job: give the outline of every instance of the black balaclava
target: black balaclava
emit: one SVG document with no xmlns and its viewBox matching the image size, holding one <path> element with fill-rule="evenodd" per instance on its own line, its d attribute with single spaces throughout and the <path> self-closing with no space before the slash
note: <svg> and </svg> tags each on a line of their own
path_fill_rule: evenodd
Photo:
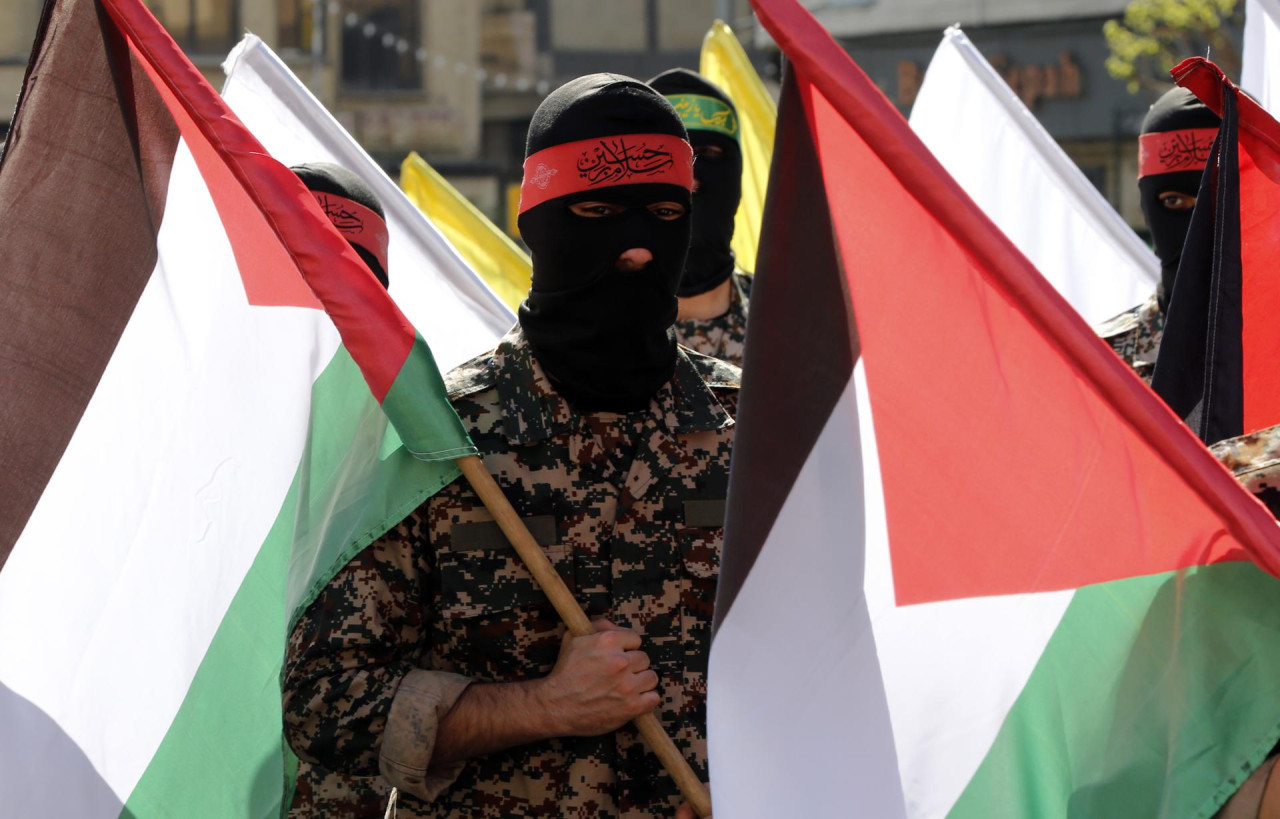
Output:
<svg viewBox="0 0 1280 819">
<path fill-rule="evenodd" d="M 1166 310 L 1191 219 L 1191 210 L 1169 210 L 1160 203 L 1160 194 L 1172 191 L 1196 197 L 1213 140 L 1220 125 L 1220 118 L 1185 88 L 1176 87 L 1160 97 L 1150 108 L 1143 122 L 1139 146 L 1139 187 L 1141 207 L 1152 236 L 1155 252 L 1161 262 L 1162 275 L 1158 298 L 1162 312 Z"/>
<path fill-rule="evenodd" d="M 385 288 L 390 285 L 386 264 L 387 232 L 383 207 L 372 189 L 355 173 L 337 164 L 326 162 L 314 162 L 297 165 L 290 168 L 315 195 L 332 223 L 340 231 Z"/>
<path fill-rule="evenodd" d="M 648 210 L 649 205 L 670 200 L 690 208 L 693 157 L 681 119 L 662 96 L 636 80 L 613 74 L 593 74 L 573 80 L 550 94 L 536 110 L 529 128 L 518 226 L 534 262 L 531 289 L 517 316 L 526 338 L 559 392 L 578 410 L 624 412 L 642 409 L 673 373 L 677 349 L 672 328 L 677 312 L 676 291 L 688 248 L 691 222 L 688 213 L 667 222 Z M 569 207 L 587 200 L 625 206 L 622 212 L 598 218 L 577 217 Z M 614 265 L 624 251 L 636 248 L 649 249 L 654 259 L 640 271 L 622 272 Z"/>
<path fill-rule="evenodd" d="M 723 91 L 694 72 L 676 67 L 650 79 L 649 85 L 667 98 L 681 116 L 693 147 L 716 146 L 723 152 L 718 157 L 700 156 L 695 160 L 694 173 L 699 185 L 693 196 L 693 227 L 690 248 L 678 293 L 679 297 L 691 297 L 714 289 L 732 275 L 735 264 L 731 243 L 736 213 L 741 199 L 743 159 L 740 143 L 740 125 L 735 105 Z"/>
</svg>

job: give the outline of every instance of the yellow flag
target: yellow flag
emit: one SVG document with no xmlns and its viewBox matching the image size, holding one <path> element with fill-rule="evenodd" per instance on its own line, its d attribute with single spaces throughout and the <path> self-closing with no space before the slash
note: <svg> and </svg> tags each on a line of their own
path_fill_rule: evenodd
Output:
<svg viewBox="0 0 1280 819">
<path fill-rule="evenodd" d="M 754 272 L 773 145 L 777 113 L 776 105 L 731 29 L 724 22 L 717 20 L 705 36 L 701 50 L 700 73 L 708 80 L 721 88 L 736 105 L 741 126 L 741 142 L 744 164 L 741 201 L 735 220 L 735 229 L 732 245 L 738 266 L 743 270 Z"/>
<path fill-rule="evenodd" d="M 465 260 L 514 312 L 529 291 L 532 270 L 530 257 L 416 153 L 412 151 L 401 164 L 400 184 L 408 197 L 440 230 Z"/>
</svg>

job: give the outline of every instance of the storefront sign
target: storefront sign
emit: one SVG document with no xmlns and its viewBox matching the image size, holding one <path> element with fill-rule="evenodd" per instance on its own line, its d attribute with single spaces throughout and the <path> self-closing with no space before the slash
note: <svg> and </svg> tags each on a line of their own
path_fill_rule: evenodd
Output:
<svg viewBox="0 0 1280 819">
<path fill-rule="evenodd" d="M 1000 53 L 990 58 L 990 63 L 1028 108 L 1034 108 L 1041 100 L 1066 99 L 1076 99 L 1082 96 L 1081 68 L 1069 51 L 1062 51 L 1056 62 L 1042 65 L 1017 65 Z M 915 61 L 903 60 L 897 64 L 897 105 L 908 108 L 914 101 L 924 76 L 924 69 Z"/>
</svg>

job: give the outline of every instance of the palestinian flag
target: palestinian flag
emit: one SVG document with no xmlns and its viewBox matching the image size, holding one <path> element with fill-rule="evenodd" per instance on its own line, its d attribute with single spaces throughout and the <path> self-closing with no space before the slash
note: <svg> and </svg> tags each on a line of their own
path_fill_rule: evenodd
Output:
<svg viewBox="0 0 1280 819">
<path fill-rule="evenodd" d="M 948 176 L 869 79 L 795 0 L 757 0 L 756 12 L 790 61 L 781 108 L 740 411 L 708 690 L 711 787 L 717 816 L 1208 817 L 1221 805 L 1280 739 L 1280 527 L 1114 355 Z"/>
<path fill-rule="evenodd" d="M 1280 334 L 1275 318 L 1280 307 L 1280 284 L 1274 275 L 1280 246 L 1280 124 L 1248 96 L 1241 95 L 1222 71 L 1206 59 L 1192 58 L 1175 67 L 1173 77 L 1223 118 L 1203 175 L 1171 297 L 1152 386 L 1207 444 L 1280 424 Z"/>
<path fill-rule="evenodd" d="M 278 680 L 290 610 L 343 561 L 455 474 L 451 463 L 422 463 L 407 451 L 466 449 L 421 339 L 292 173 L 274 160 L 195 70 L 139 0 L 60 0 L 46 4 L 0 174 L 0 424 L 0 679 L 0 813 L 16 816 L 268 816 L 278 814 L 285 777 Z M 336 159 L 362 174 L 388 205 L 392 280 L 404 295 L 430 294 L 410 310 L 452 365 L 491 346 L 511 315 L 454 255 L 441 255 L 420 241 L 422 218 L 351 143 L 317 133 L 305 103 L 273 114 L 259 83 L 239 96 L 259 124 L 292 131 L 301 159 Z M 395 434 L 373 397 L 413 409 L 423 423 Z M 335 311 L 338 329 L 321 308 L 313 287 Z"/>
</svg>

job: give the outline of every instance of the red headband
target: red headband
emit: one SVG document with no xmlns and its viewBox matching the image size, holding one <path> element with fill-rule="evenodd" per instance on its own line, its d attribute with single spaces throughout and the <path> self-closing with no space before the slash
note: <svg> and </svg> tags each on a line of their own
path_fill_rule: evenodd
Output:
<svg viewBox="0 0 1280 819">
<path fill-rule="evenodd" d="M 1215 128 L 1197 128 L 1144 134 L 1139 137 L 1139 178 L 1167 173 L 1203 170 L 1208 160 L 1212 143 L 1219 130 Z"/>
<path fill-rule="evenodd" d="M 374 256 L 385 274 L 388 270 L 387 259 L 389 236 L 385 220 L 370 208 L 347 198 L 332 193 L 313 191 L 314 196 L 327 217 L 349 242 L 362 248 Z"/>
<path fill-rule="evenodd" d="M 662 183 L 675 185 L 691 190 L 693 183 L 693 156 L 690 144 L 680 137 L 662 134 L 635 134 L 584 140 L 561 144 L 534 153 L 525 160 L 519 212 L 523 212 L 546 201 L 566 195 L 613 186 L 642 183 Z"/>
</svg>

